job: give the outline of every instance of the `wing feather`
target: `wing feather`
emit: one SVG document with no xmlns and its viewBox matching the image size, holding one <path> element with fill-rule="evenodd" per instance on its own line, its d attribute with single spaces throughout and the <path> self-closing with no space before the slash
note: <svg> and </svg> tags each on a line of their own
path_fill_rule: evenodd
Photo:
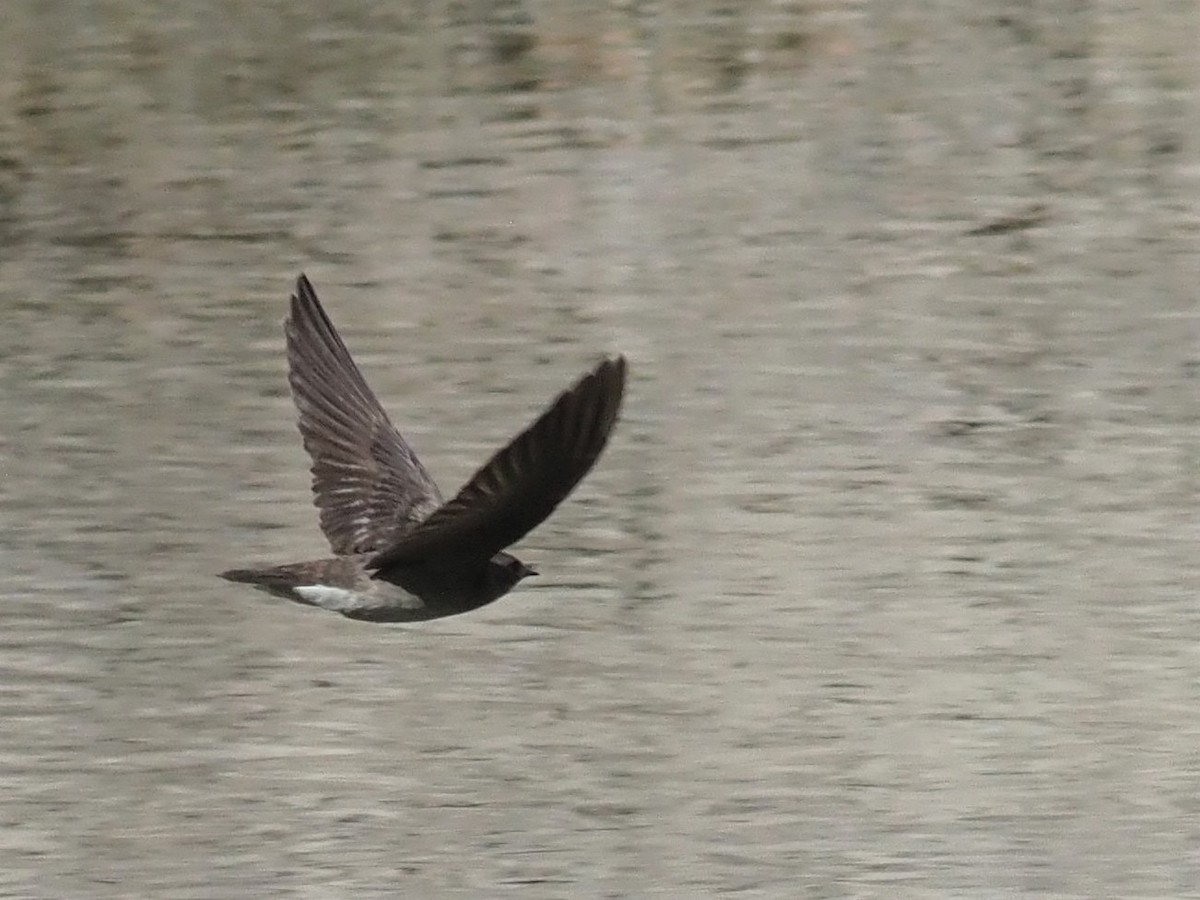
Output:
<svg viewBox="0 0 1200 900">
<path fill-rule="evenodd" d="M 487 560 L 540 524 L 592 468 L 606 444 L 621 407 L 627 364 L 621 356 L 604 361 L 558 397 L 544 414 L 481 467 L 456 496 L 411 530 L 401 535 L 394 545 L 373 557 L 368 565 L 381 572 L 426 561 Z"/>
<path fill-rule="evenodd" d="M 320 303 L 310 281 L 302 274 L 291 298 L 290 314 L 285 324 L 290 384 L 299 414 L 299 426 L 304 445 L 312 460 L 314 502 L 320 511 L 320 525 L 336 554 L 375 553 L 390 545 L 439 507 L 442 499 L 437 486 L 382 409 Z"/>
</svg>

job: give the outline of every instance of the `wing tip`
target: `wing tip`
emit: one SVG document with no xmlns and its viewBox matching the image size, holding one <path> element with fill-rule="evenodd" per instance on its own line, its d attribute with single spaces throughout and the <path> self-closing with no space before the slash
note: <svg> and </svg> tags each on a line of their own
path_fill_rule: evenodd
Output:
<svg viewBox="0 0 1200 900">
<path fill-rule="evenodd" d="M 605 431 L 610 430 L 616 419 L 622 405 L 628 365 L 625 354 L 618 354 L 604 359 L 594 371 L 601 384 L 603 394 L 602 403 L 608 410 L 608 414 L 602 417 L 608 420 L 605 424 Z"/>
<path fill-rule="evenodd" d="M 315 298 L 315 289 L 305 273 L 302 270 L 298 275 L 296 281 L 296 293 L 301 296 L 306 295 L 311 295 Z"/>
<path fill-rule="evenodd" d="M 290 314 L 288 318 L 288 324 L 293 324 L 303 315 L 314 309 L 320 309 L 320 304 L 313 285 L 302 271 L 296 279 L 294 292 L 290 295 Z"/>
<path fill-rule="evenodd" d="M 611 356 L 606 356 L 589 371 L 568 391 L 564 392 L 564 396 L 571 394 L 579 394 L 597 388 L 606 401 L 615 400 L 619 406 L 623 393 L 628 366 L 624 353 Z"/>
<path fill-rule="evenodd" d="M 604 358 L 593 371 L 604 380 L 611 381 L 613 385 L 619 389 L 623 389 L 628 368 L 627 357 L 623 354 L 619 353 Z"/>
</svg>

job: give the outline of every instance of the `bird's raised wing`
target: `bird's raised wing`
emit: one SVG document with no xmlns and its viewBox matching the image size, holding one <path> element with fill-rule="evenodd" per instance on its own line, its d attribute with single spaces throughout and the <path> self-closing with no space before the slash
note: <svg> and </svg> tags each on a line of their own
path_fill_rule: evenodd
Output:
<svg viewBox="0 0 1200 900">
<path fill-rule="evenodd" d="M 492 457 L 453 498 L 411 531 L 401 535 L 394 545 L 373 557 L 367 565 L 381 572 L 417 563 L 440 560 L 484 561 L 516 541 L 542 522 L 590 470 L 605 446 L 617 418 L 623 396 L 626 368 L 624 357 L 605 360 L 564 393 L 533 424 Z"/>
<path fill-rule="evenodd" d="M 336 554 L 377 552 L 392 545 L 403 534 L 440 507 L 442 499 L 436 485 L 382 409 L 322 307 L 307 277 L 300 275 L 285 326 L 290 384 L 298 411 L 303 445 L 312 458 L 314 503 L 320 509 L 320 526 Z"/>
</svg>

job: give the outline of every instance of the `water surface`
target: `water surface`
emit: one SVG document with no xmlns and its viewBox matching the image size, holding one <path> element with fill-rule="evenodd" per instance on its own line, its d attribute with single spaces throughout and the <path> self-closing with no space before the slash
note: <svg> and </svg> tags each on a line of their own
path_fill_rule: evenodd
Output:
<svg viewBox="0 0 1200 900">
<path fill-rule="evenodd" d="M 984 23 L 963 3 L 934 25 L 917 6 L 747 4 L 724 14 L 571 4 L 504 4 L 475 20 L 449 4 L 243 6 L 121 3 L 94 10 L 16 2 L 0 29 L 9 48 L 0 143 L 0 647 L 1 895 L 17 897 L 810 897 L 1195 896 L 1198 826 L 1197 399 L 1195 75 L 1184 12 L 1151 3 L 1074 23 L 1023 12 Z M 307 270 L 373 387 L 447 493 L 602 353 L 628 353 L 632 373 L 624 418 L 599 466 L 557 514 L 518 547 L 544 576 L 478 613 L 412 627 L 373 627 L 273 600 L 213 577 L 225 567 L 324 554 L 286 384 L 281 323 L 292 278 Z M 1120 15 L 1145 15 L 1135 40 Z"/>
</svg>

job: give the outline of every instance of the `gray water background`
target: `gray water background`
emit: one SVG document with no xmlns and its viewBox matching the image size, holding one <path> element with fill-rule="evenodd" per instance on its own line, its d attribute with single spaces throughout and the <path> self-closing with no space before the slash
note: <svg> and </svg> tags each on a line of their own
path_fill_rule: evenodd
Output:
<svg viewBox="0 0 1200 900">
<path fill-rule="evenodd" d="M 364 3 L 7 2 L 0 19 L 0 748 L 0 896 L 25 898 L 660 897 L 1200 897 L 1199 325 L 1200 15 L 1192 2 Z M 545 575 L 478 613 L 412 627 L 373 627 L 273 600 L 213 576 L 228 566 L 323 555 L 286 381 L 280 324 L 292 278 L 309 273 L 379 397 L 448 493 L 602 352 L 626 352 L 632 371 L 623 421 L 595 472 L 518 550 Z"/>
</svg>

